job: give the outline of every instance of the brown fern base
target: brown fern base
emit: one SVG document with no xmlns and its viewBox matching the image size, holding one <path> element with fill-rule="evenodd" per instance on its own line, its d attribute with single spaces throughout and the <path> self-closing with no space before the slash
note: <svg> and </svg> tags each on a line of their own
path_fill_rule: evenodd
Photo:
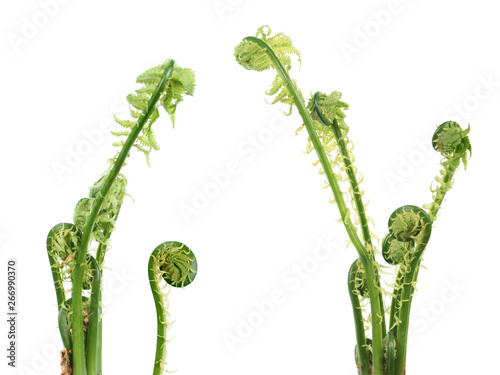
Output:
<svg viewBox="0 0 500 375">
<path fill-rule="evenodd" d="M 63 349 L 61 352 L 61 358 L 60 362 L 62 373 L 61 371 L 61 375 L 72 375 L 72 370 L 70 362 L 69 363 L 68 353 L 66 349 Z"/>
</svg>

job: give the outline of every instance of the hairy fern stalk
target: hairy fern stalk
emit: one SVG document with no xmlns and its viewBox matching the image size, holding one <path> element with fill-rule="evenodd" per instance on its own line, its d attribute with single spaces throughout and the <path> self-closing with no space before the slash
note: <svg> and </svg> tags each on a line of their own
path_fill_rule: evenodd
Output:
<svg viewBox="0 0 500 375">
<path fill-rule="evenodd" d="M 192 95 L 195 87 L 194 74 L 190 69 L 180 68 L 173 59 L 168 59 L 162 64 L 147 70 L 136 78 L 141 87 L 126 97 L 131 109 L 130 119 L 115 119 L 122 129 L 111 133 L 119 138 L 114 144 L 117 149 L 116 155 L 110 159 L 108 168 L 90 189 L 89 196 L 79 200 L 73 213 L 73 223 L 59 223 L 51 229 L 47 238 L 47 249 L 56 293 L 59 312 L 58 317 L 59 328 L 64 346 L 61 363 L 64 374 L 87 375 L 102 374 L 102 315 L 101 294 L 104 260 L 106 252 L 110 245 L 110 237 L 113 231 L 126 194 L 127 178 L 120 172 L 133 147 L 144 154 L 149 165 L 150 151 L 160 149 L 153 131 L 153 125 L 160 116 L 160 107 L 164 108 L 174 124 L 177 104 L 183 100 L 184 95 Z"/>
<path fill-rule="evenodd" d="M 336 204 L 339 210 L 340 218 L 358 255 L 348 273 L 348 288 L 352 306 L 356 336 L 355 357 L 356 368 L 359 375 L 402 375 L 406 373 L 406 354 L 411 303 L 415 289 L 422 257 L 430 238 L 433 224 L 446 194 L 452 187 L 454 174 L 462 163 L 465 168 L 471 153 L 471 145 L 468 137 L 469 129 L 463 131 L 457 123 L 448 121 L 438 127 L 432 139 L 433 146 L 443 156 L 442 169 L 431 189 L 433 194 L 431 203 L 420 207 L 408 205 L 397 208 L 389 218 L 388 231 L 379 250 L 375 245 L 378 239 L 370 228 L 371 219 L 366 216 L 366 206 L 363 202 L 364 191 L 360 187 L 362 178 L 354 164 L 353 145 L 348 136 L 349 128 L 344 120 L 348 104 L 341 100 L 341 93 L 334 91 L 329 94 L 317 92 L 306 102 L 296 83 L 289 75 L 293 55 L 301 62 L 300 52 L 292 45 L 290 38 L 282 33 L 272 35 L 269 26 L 263 26 L 257 30 L 255 37 L 246 37 L 235 47 L 234 54 L 238 63 L 247 69 L 258 71 L 274 69 L 277 75 L 266 94 L 274 97 L 272 104 L 280 102 L 289 106 L 288 115 L 294 106 L 301 116 L 304 124 L 297 130 L 306 129 L 308 135 L 306 152 L 315 152 L 318 159 L 313 165 L 319 165 L 319 173 L 327 178 L 323 188 L 331 188 L 332 196 L 330 202 Z M 392 291 L 385 291 L 380 282 L 381 265 L 375 256 L 381 254 L 388 264 L 394 266 L 395 278 Z M 390 300 L 390 306 L 385 307 L 385 296 Z M 371 326 L 371 338 L 367 338 L 367 330 Z"/>
</svg>

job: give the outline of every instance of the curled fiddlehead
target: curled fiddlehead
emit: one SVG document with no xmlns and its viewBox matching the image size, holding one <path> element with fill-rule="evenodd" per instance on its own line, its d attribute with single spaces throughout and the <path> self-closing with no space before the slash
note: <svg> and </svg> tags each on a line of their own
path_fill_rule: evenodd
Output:
<svg viewBox="0 0 500 375">
<path fill-rule="evenodd" d="M 439 210 L 446 194 L 453 187 L 453 177 L 462 162 L 466 169 L 468 160 L 471 156 L 472 147 L 468 135 L 470 131 L 470 126 L 464 131 L 457 122 L 448 121 L 438 126 L 432 137 L 432 144 L 435 150 L 439 152 L 443 158 L 441 162 L 442 169 L 439 171 L 439 175 L 435 179 L 435 186 L 431 185 L 431 191 L 433 194 L 433 202 L 423 207 L 428 208 L 430 218 L 435 221 Z"/>
<path fill-rule="evenodd" d="M 399 265 L 398 272 L 398 276 L 395 282 L 393 299 L 391 309 L 391 319 L 390 328 L 394 335 L 397 345 L 397 354 L 395 364 L 395 370 L 396 374 L 403 374 L 405 369 L 410 310 L 412 297 L 417 280 L 422 256 L 430 238 L 432 231 L 432 222 L 429 216 L 422 208 L 411 205 L 406 205 L 395 210 L 391 215 L 388 221 L 389 235 L 393 237 L 398 241 L 409 244 L 408 246 L 409 252 L 403 256 L 403 262 Z"/>
<path fill-rule="evenodd" d="M 169 286 L 178 288 L 182 288 L 188 285 L 195 279 L 197 272 L 197 261 L 195 255 L 185 244 L 175 241 L 169 241 L 161 244 L 154 249 L 150 257 L 148 265 L 148 275 L 151 289 L 155 303 L 157 319 L 157 341 L 153 375 L 159 375 L 165 370 L 167 353 L 166 342 L 167 344 L 167 333 L 171 324 L 169 312 L 168 311 L 169 303 L 167 298 L 170 291 Z"/>
<path fill-rule="evenodd" d="M 51 228 L 48 234 L 46 243 L 47 251 L 52 272 L 54 286 L 56 291 L 57 303 L 59 307 L 66 299 L 66 293 L 64 287 L 64 281 L 70 280 L 73 274 L 75 265 L 75 258 L 78 247 L 81 240 L 82 232 L 76 225 L 69 223 L 60 223 Z"/>
<path fill-rule="evenodd" d="M 389 234 L 384 238 L 382 245 L 382 254 L 385 261 L 391 265 L 397 265 L 401 264 L 404 260 L 406 255 L 410 253 L 410 248 L 413 244 L 412 241 L 400 241 L 393 236 L 395 235 Z"/>
<path fill-rule="evenodd" d="M 295 80 L 284 80 L 279 73 L 279 69 L 286 69 L 288 72 L 291 68 L 291 55 L 295 55 L 301 61 L 300 56 L 300 52 L 293 46 L 289 37 L 281 33 L 271 36 L 271 29 L 267 25 L 259 28 L 254 37 L 246 37 L 240 44 L 235 47 L 234 54 L 238 63 L 248 70 L 261 71 L 273 68 L 278 71 L 274 81 L 266 94 L 274 97 L 272 104 L 280 102 L 289 105 L 291 112 L 294 101 L 293 95 L 291 95 L 288 86 L 292 83 L 303 101 L 302 95 L 296 85 Z M 266 51 L 267 48 L 271 49 L 280 63 L 281 67 L 276 66 L 269 55 Z"/>
</svg>

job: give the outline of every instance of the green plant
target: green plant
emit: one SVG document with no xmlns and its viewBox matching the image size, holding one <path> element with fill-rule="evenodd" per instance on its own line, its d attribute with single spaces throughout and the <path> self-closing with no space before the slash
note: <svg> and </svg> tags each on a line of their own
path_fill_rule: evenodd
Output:
<svg viewBox="0 0 500 375">
<path fill-rule="evenodd" d="M 74 211 L 73 223 L 59 223 L 51 229 L 47 238 L 47 248 L 59 310 L 59 327 L 65 350 L 63 354 L 63 372 L 78 375 L 96 375 L 102 373 L 102 327 L 101 294 L 104 260 L 126 192 L 127 179 L 120 172 L 133 147 L 145 154 L 148 166 L 150 151 L 160 149 L 151 127 L 159 117 L 159 106 L 163 107 L 174 123 L 177 104 L 182 101 L 184 95 L 192 95 L 195 87 L 194 74 L 190 69 L 179 68 L 173 59 L 168 59 L 162 64 L 147 70 L 136 78 L 141 87 L 126 97 L 131 109 L 131 118 L 124 120 L 114 118 L 123 129 L 111 133 L 120 139 L 113 144 L 117 149 L 116 155 L 108 161 L 109 167 L 100 178 L 90 189 L 89 196 L 79 200 Z M 98 246 L 95 251 L 90 249 L 93 243 Z"/>
<path fill-rule="evenodd" d="M 325 175 L 327 181 L 324 187 L 331 188 L 333 195 L 331 202 L 337 204 L 343 225 L 358 254 L 348 273 L 348 285 L 353 312 L 356 335 L 355 359 L 359 374 L 390 375 L 401 375 L 405 373 L 408 330 L 411 303 L 423 254 L 429 241 L 433 224 L 446 194 L 453 184 L 452 178 L 461 163 L 466 164 L 471 152 L 471 147 L 468 136 L 469 129 L 463 131 L 457 123 L 448 121 L 438 127 L 432 139 L 434 148 L 443 155 L 442 168 L 435 187 L 431 187 L 433 201 L 422 208 L 410 205 L 397 208 L 389 218 L 388 227 L 389 233 L 383 241 L 382 252 L 384 259 L 391 265 L 396 265 L 396 276 L 392 293 L 381 287 L 380 276 L 380 266 L 375 257 L 377 252 L 363 201 L 363 192 L 359 185 L 361 179 L 353 162 L 352 144 L 348 136 L 349 129 L 344 119 L 348 104 L 340 100 L 341 93 L 334 91 L 328 95 L 317 92 L 306 103 L 295 81 L 290 78 L 291 55 L 296 55 L 300 62 L 300 53 L 292 44 L 290 38 L 281 33 L 272 36 L 269 27 L 264 26 L 258 29 L 255 37 L 246 37 L 235 49 L 234 53 L 238 63 L 249 70 L 261 71 L 273 68 L 277 73 L 274 81 L 266 94 L 274 97 L 272 104 L 280 102 L 289 105 L 291 110 L 295 105 L 304 123 L 298 131 L 305 128 L 308 134 L 307 153 L 315 151 L 318 158 L 314 165 L 320 164 L 319 173 Z M 370 305 L 370 316 L 363 312 L 362 303 L 365 299 Z M 365 324 L 371 326 L 372 339 L 366 338 Z M 390 308 L 385 308 L 384 296 L 392 297 Z"/>
<path fill-rule="evenodd" d="M 164 372 L 167 352 L 166 353 L 167 333 L 171 323 L 168 311 L 168 302 L 167 297 L 169 292 L 167 285 L 179 288 L 189 285 L 193 281 L 196 276 L 197 270 L 197 261 L 195 255 L 185 244 L 175 241 L 169 241 L 161 244 L 155 248 L 150 257 L 148 265 L 148 275 L 151 289 L 155 303 L 157 319 L 157 339 L 156 352 L 153 375 L 158 375 Z"/>
</svg>

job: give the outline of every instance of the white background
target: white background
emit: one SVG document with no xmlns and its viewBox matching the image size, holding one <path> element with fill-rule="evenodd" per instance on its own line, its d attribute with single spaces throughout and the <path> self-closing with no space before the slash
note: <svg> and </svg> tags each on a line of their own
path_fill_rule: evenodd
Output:
<svg viewBox="0 0 500 375">
<path fill-rule="evenodd" d="M 460 170 L 434 230 L 414 301 L 408 374 L 458 374 L 491 373 L 497 353 L 497 279 L 498 249 L 497 238 L 498 102 L 500 95 L 499 10 L 492 1 L 264 1 L 260 0 L 182 1 L 61 1 L 48 8 L 43 1 L 3 2 L 0 13 L 2 58 L 0 63 L 2 124 L 0 219 L 0 295 L 6 292 L 6 260 L 16 257 L 19 267 L 19 319 L 18 364 L 23 371 L 8 370 L 1 354 L 1 374 L 58 374 L 58 340 L 55 296 L 45 249 L 45 235 L 55 223 L 71 220 L 73 207 L 105 168 L 105 161 L 114 154 L 111 135 L 99 131 L 99 123 L 111 120 L 117 106 L 133 88 L 136 75 L 170 57 L 197 72 L 197 92 L 179 105 L 175 131 L 164 114 L 155 125 L 161 151 L 152 153 L 150 169 L 141 154 L 133 152 L 124 171 L 129 180 L 128 192 L 135 200 L 126 199 L 106 261 L 106 311 L 104 323 L 104 374 L 142 374 L 151 372 L 155 345 L 155 312 L 147 281 L 147 263 L 150 252 L 164 240 L 182 240 L 196 252 L 200 274 L 190 287 L 171 292 L 171 315 L 176 319 L 169 346 L 169 368 L 181 374 L 355 374 L 353 358 L 354 333 L 346 285 L 347 269 L 356 256 L 353 248 L 344 249 L 347 236 L 327 191 L 320 188 L 323 179 L 311 165 L 315 157 L 303 154 L 306 133 L 294 134 L 301 121 L 295 113 L 283 123 L 280 114 L 286 107 L 266 105 L 264 91 L 273 80 L 273 72 L 247 72 L 234 62 L 233 47 L 263 24 L 288 34 L 304 60 L 292 73 L 303 93 L 338 90 L 351 106 L 346 115 L 358 167 L 365 177 L 362 186 L 380 237 L 385 234 L 387 217 L 400 205 L 430 202 L 429 184 L 439 170 L 439 155 L 422 151 L 437 125 L 450 118 L 470 126 L 473 155 L 467 171 Z M 213 188 L 213 175 L 225 170 L 228 163 L 238 164 L 237 172 L 196 215 L 185 218 L 179 208 L 192 205 L 198 191 Z M 225 340 L 249 321 L 255 326 L 243 341 L 231 346 Z M 85 154 L 59 178 L 53 168 L 79 150 Z M 264 304 L 276 290 L 284 295 L 264 319 L 255 304 Z M 313 255 L 321 240 L 337 244 L 329 256 L 319 261 Z M 7 344 L 6 334 L 0 334 L 2 353 Z M 85 133 L 96 135 L 90 149 Z M 302 266 L 302 279 L 291 274 Z M 6 297 L 0 297 L 2 311 L 6 310 Z"/>
</svg>

